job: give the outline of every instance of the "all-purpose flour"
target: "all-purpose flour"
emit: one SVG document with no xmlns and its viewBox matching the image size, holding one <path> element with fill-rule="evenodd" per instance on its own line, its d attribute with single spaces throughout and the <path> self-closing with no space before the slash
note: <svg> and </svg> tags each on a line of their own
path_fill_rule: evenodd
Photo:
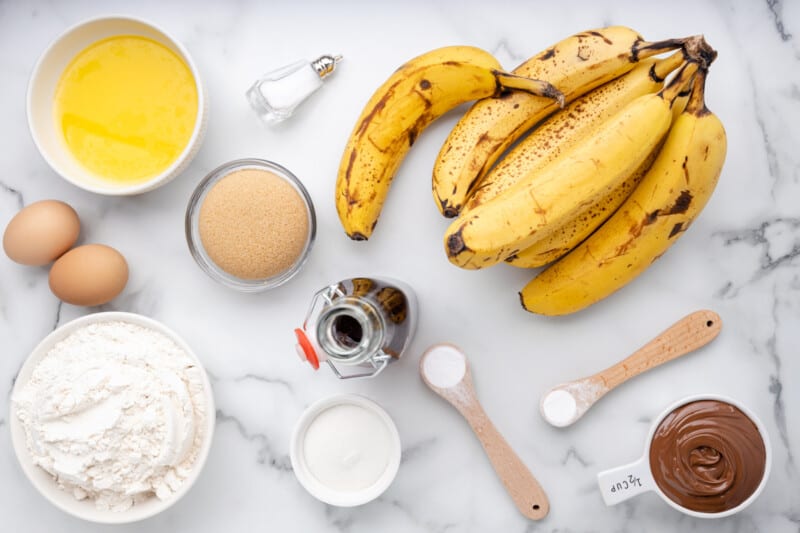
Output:
<svg viewBox="0 0 800 533">
<path fill-rule="evenodd" d="M 191 358 L 169 338 L 157 331 L 125 322 L 103 322 L 83 327 L 56 344 L 36 366 L 29 381 L 13 399 L 17 414 L 26 432 L 28 448 L 34 463 L 53 475 L 59 485 L 79 499 L 93 498 L 98 508 L 122 511 L 149 497 L 168 498 L 178 489 L 191 470 L 204 438 L 206 411 L 202 372 Z"/>
</svg>

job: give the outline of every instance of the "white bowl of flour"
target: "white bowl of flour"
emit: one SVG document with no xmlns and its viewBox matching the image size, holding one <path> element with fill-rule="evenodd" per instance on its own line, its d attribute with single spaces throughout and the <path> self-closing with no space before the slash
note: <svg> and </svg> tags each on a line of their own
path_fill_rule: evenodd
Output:
<svg viewBox="0 0 800 533">
<path fill-rule="evenodd" d="M 63 325 L 43 339 L 26 360 L 13 387 L 9 425 L 14 449 L 23 471 L 44 497 L 63 511 L 89 521 L 103 523 L 128 523 L 148 518 L 170 507 L 190 489 L 202 470 L 209 452 L 215 424 L 215 408 L 210 382 L 198 358 L 181 338 L 157 321 L 133 313 L 107 312 L 85 316 Z"/>
</svg>

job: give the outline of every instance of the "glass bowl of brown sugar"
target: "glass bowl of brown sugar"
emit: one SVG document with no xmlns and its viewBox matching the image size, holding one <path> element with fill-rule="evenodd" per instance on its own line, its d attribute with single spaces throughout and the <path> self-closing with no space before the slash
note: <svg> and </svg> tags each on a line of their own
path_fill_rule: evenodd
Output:
<svg viewBox="0 0 800 533">
<path fill-rule="evenodd" d="M 287 169 L 275 163 L 259 159 L 240 159 L 225 164 L 213 170 L 199 183 L 188 204 L 185 220 L 186 239 L 193 257 L 200 267 L 213 279 L 228 287 L 244 292 L 257 292 L 276 287 L 291 279 L 302 267 L 314 242 L 316 230 L 316 219 L 312 200 L 302 183 Z"/>
</svg>

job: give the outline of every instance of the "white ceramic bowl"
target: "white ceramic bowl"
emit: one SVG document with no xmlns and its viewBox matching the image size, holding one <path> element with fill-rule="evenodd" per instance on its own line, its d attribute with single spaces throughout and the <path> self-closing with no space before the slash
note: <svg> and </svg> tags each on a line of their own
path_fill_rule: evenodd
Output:
<svg viewBox="0 0 800 533">
<path fill-rule="evenodd" d="M 399 468 L 401 457 L 401 443 L 398 431 L 393 421 L 386 411 L 370 399 L 356 394 L 338 394 L 318 400 L 306 409 L 295 426 L 290 442 L 290 457 L 294 474 L 302 486 L 313 496 L 324 503 L 341 507 L 351 507 L 368 503 L 382 494 L 391 484 L 395 478 Z M 391 440 L 390 459 L 384 472 L 371 486 L 355 491 L 339 491 L 325 485 L 314 477 L 304 459 L 304 437 L 310 425 L 319 414 L 331 407 L 349 404 L 355 405 L 375 413 L 385 425 Z"/>
<path fill-rule="evenodd" d="M 207 119 L 207 100 L 199 72 L 187 51 L 179 42 L 163 30 L 149 22 L 126 16 L 109 16 L 87 20 L 69 28 L 46 49 L 35 65 L 29 82 L 27 96 L 27 114 L 30 131 L 37 148 L 52 169 L 70 183 L 91 192 L 107 195 L 134 195 L 150 191 L 169 182 L 185 169 L 199 150 L 205 131 Z M 70 153 L 56 125 L 53 114 L 54 95 L 60 77 L 69 62 L 80 52 L 95 41 L 117 35 L 137 35 L 150 38 L 169 48 L 187 64 L 195 80 L 198 96 L 197 118 L 192 135 L 187 145 L 172 165 L 158 175 L 146 181 L 130 185 L 118 184 L 99 178 L 83 167 Z"/>
<path fill-rule="evenodd" d="M 176 333 L 157 321 L 134 313 L 114 312 L 105 312 L 87 315 L 67 323 L 47 335 L 33 350 L 24 363 L 15 381 L 12 398 L 22 386 L 28 382 L 35 367 L 54 345 L 78 329 L 91 324 L 108 321 L 120 321 L 138 325 L 160 332 L 174 341 L 197 365 L 201 372 L 204 388 L 207 414 L 204 441 L 189 475 L 171 498 L 163 501 L 153 497 L 122 512 L 98 510 L 93 500 L 76 500 L 72 494 L 59 488 L 51 475 L 32 463 L 27 447 L 25 432 L 16 414 L 13 401 L 10 408 L 9 425 L 13 447 L 21 468 L 34 486 L 48 501 L 63 511 L 76 517 L 96 523 L 117 524 L 139 521 L 155 515 L 169 508 L 188 492 L 201 473 L 209 453 L 215 426 L 215 407 L 211 385 L 200 361 L 191 349 Z"/>
</svg>

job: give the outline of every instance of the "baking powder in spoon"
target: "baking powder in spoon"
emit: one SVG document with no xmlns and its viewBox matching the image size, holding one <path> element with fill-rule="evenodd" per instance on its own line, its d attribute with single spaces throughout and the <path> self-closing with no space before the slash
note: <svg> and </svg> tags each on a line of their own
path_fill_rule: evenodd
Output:
<svg viewBox="0 0 800 533">
<path fill-rule="evenodd" d="M 424 374 L 430 383 L 437 387 L 448 389 L 454 386 L 460 382 L 464 376 L 466 371 L 466 362 L 463 354 L 451 346 L 445 345 L 438 345 L 435 350 L 430 351 L 428 355 L 423 362 L 423 370 Z"/>
</svg>

